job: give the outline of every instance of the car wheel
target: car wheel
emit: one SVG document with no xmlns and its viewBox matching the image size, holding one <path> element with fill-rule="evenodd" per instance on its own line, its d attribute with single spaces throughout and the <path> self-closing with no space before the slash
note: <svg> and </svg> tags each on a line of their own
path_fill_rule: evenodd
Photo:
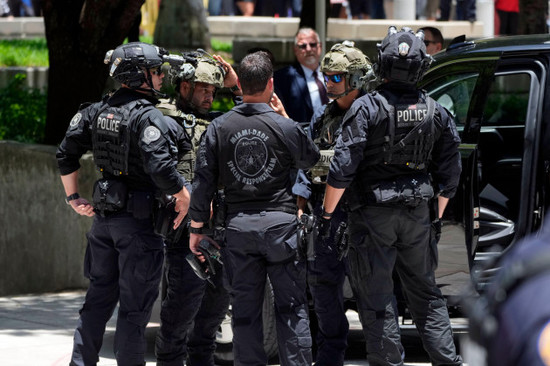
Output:
<svg viewBox="0 0 550 366">
<path fill-rule="evenodd" d="M 265 289 L 262 318 L 263 318 L 264 349 L 269 360 L 276 356 L 278 350 L 274 304 L 274 299 L 273 290 L 270 281 L 267 280 Z M 233 334 L 231 324 L 232 310 L 231 305 L 225 318 L 221 324 L 219 330 L 216 335 L 216 351 L 214 355 L 215 363 L 223 365 L 232 365 L 234 360 L 233 353 Z"/>
</svg>

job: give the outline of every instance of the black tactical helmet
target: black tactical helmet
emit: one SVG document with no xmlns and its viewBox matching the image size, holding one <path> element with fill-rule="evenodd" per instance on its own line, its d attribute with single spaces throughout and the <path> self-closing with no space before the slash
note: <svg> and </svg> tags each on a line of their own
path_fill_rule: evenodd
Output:
<svg viewBox="0 0 550 366">
<path fill-rule="evenodd" d="M 416 84 L 422 77 L 433 60 L 431 56 L 427 54 L 424 42 L 424 34 L 422 30 L 415 34 L 410 28 L 404 27 L 401 31 L 397 31 L 396 27 L 390 26 L 387 35 L 381 43 L 377 44 L 378 50 L 378 61 L 375 70 L 377 72 L 379 79 L 387 79 L 388 81 L 409 84 Z"/>
<path fill-rule="evenodd" d="M 109 65 L 109 74 L 113 79 L 134 89 L 138 88 L 145 82 L 151 84 L 150 76 L 145 74 L 143 69 L 149 69 L 159 67 L 163 64 L 163 55 L 169 55 L 167 51 L 154 45 L 141 42 L 134 42 L 118 46 L 115 50 L 107 51 L 104 62 Z"/>
</svg>

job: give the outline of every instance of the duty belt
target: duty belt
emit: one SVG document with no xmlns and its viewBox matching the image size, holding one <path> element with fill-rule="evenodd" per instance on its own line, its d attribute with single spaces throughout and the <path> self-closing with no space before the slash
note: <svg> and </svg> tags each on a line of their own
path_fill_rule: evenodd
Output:
<svg viewBox="0 0 550 366">
<path fill-rule="evenodd" d="M 228 206 L 227 214 L 236 214 L 242 212 L 253 213 L 257 213 L 265 211 L 274 212 L 274 211 L 283 212 L 291 214 L 296 214 L 297 210 L 296 207 L 290 207 L 280 205 L 282 206 L 277 206 L 255 207 L 234 207 Z"/>
</svg>

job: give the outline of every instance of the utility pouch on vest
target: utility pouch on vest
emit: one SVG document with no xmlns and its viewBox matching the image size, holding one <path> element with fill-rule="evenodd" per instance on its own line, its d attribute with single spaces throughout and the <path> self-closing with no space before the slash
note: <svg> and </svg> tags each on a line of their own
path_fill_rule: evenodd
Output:
<svg viewBox="0 0 550 366">
<path fill-rule="evenodd" d="M 156 199 L 159 201 L 159 207 L 157 211 L 155 223 L 155 233 L 163 237 L 167 244 L 175 244 L 179 242 L 183 234 L 187 228 L 187 224 L 183 221 L 176 230 L 173 229 L 174 221 L 178 214 L 175 210 L 175 205 L 176 199 L 170 195 L 162 195 Z"/>
<path fill-rule="evenodd" d="M 102 216 L 107 216 L 105 214 L 117 212 L 125 208 L 126 206 L 128 194 L 126 184 L 122 181 L 111 179 L 101 179 L 95 182 L 92 195 L 94 210 Z"/>
<path fill-rule="evenodd" d="M 427 175 L 407 175 L 399 177 L 395 180 L 386 180 L 372 186 L 372 192 L 376 203 L 383 204 L 399 203 L 411 207 L 416 207 L 421 203 L 430 199 L 434 196 L 434 192 Z"/>
</svg>

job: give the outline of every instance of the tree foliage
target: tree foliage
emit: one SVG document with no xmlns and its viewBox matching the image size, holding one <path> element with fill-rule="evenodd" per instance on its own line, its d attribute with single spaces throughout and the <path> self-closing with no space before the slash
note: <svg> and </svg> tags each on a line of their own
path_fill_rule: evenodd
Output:
<svg viewBox="0 0 550 366">
<path fill-rule="evenodd" d="M 43 0 L 43 10 L 46 36 L 49 52 L 48 104 L 46 126 L 45 143 L 55 145 L 61 141 L 71 118 L 76 112 L 81 103 L 89 101 L 98 101 L 103 93 L 107 76 L 107 67 L 103 62 L 106 52 L 123 43 L 145 0 Z"/>
<path fill-rule="evenodd" d="M 25 87 L 24 83 L 26 78 L 26 74 L 16 74 L 5 89 L 0 89 L 0 140 L 13 140 L 28 143 L 42 143 L 44 136 L 46 97 L 44 92 L 38 89 Z"/>
</svg>

